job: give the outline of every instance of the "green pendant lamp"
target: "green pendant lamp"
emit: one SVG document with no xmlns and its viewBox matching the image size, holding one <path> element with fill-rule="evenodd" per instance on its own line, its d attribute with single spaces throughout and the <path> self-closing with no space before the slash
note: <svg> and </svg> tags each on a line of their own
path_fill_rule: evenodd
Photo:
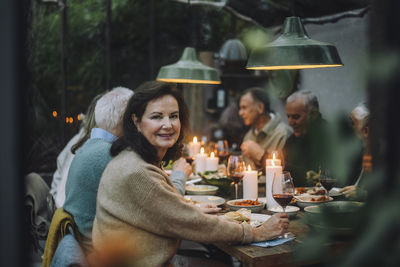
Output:
<svg viewBox="0 0 400 267">
<path fill-rule="evenodd" d="M 190 47 L 186 47 L 179 61 L 171 65 L 163 66 L 160 70 L 156 79 L 158 81 L 176 83 L 184 83 L 207 84 L 221 84 L 221 82 L 218 71 L 201 63 L 197 58 L 195 49 Z"/>
<path fill-rule="evenodd" d="M 299 17 L 289 17 L 285 19 L 282 35 L 272 42 L 265 46 L 253 50 L 250 55 L 246 68 L 256 70 L 268 70 L 291 69 L 324 68 L 327 67 L 336 67 L 343 66 L 335 46 L 331 44 L 310 39 L 306 32 L 302 23 Z"/>
</svg>

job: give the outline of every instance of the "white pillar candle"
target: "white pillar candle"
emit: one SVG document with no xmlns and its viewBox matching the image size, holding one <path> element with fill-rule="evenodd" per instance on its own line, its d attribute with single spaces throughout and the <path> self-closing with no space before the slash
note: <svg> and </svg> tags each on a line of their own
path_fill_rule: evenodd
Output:
<svg viewBox="0 0 400 267">
<path fill-rule="evenodd" d="M 278 166 L 274 164 L 276 162 L 272 161 L 271 160 L 271 165 L 268 165 L 268 161 L 267 159 L 266 174 L 266 194 L 267 208 L 272 208 L 280 205 L 273 199 L 272 190 L 272 185 L 274 177 L 275 176 L 277 177 L 282 174 L 282 166 Z"/>
<path fill-rule="evenodd" d="M 266 162 L 266 166 L 281 166 L 281 160 L 277 159 L 267 159 Z"/>
<path fill-rule="evenodd" d="M 188 151 L 189 153 L 189 157 L 193 157 L 200 153 L 200 146 L 201 146 L 200 142 L 198 142 L 196 135 L 193 139 L 193 142 L 189 142 L 189 147 Z"/>
<path fill-rule="evenodd" d="M 200 172 L 201 173 L 203 173 L 206 169 L 206 162 L 207 156 L 204 152 L 204 148 L 201 148 L 200 151 L 200 153 L 195 156 L 195 166 L 196 174 Z"/>
<path fill-rule="evenodd" d="M 257 171 L 252 171 L 250 166 L 249 164 L 248 169 L 248 170 L 244 172 L 243 183 L 243 198 L 246 199 L 254 199 L 258 198 L 258 178 Z"/>
<path fill-rule="evenodd" d="M 214 152 L 211 152 L 211 153 L 210 157 L 206 158 L 206 162 L 205 169 L 207 171 L 217 171 L 218 169 L 219 158 L 217 157 L 215 157 Z"/>
</svg>

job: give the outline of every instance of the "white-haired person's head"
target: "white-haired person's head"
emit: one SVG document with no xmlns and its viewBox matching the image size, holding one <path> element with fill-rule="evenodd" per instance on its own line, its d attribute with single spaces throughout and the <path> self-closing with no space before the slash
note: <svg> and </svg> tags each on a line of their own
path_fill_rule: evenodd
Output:
<svg viewBox="0 0 400 267">
<path fill-rule="evenodd" d="M 287 98 L 286 103 L 291 102 L 298 101 L 302 101 L 308 113 L 318 113 L 319 111 L 319 103 L 317 97 L 310 91 L 299 91 L 292 94 Z"/>
<path fill-rule="evenodd" d="M 313 120 L 318 117 L 319 113 L 319 105 L 317 97 L 309 91 L 300 91 L 292 94 L 287 98 L 286 103 L 286 111 L 288 119 L 288 123 L 292 128 L 295 136 L 298 137 L 305 135 L 307 130 L 307 125 Z"/>
<path fill-rule="evenodd" d="M 368 136 L 369 128 L 368 130 L 370 112 L 368 108 L 365 103 L 359 103 L 353 110 L 350 115 L 351 120 L 353 125 L 353 127 L 358 137 L 362 138 L 367 138 Z"/>
<path fill-rule="evenodd" d="M 114 134 L 119 135 L 119 131 L 118 129 L 121 123 L 122 118 L 127 104 L 129 100 L 133 95 L 133 91 L 127 88 L 123 87 L 116 87 L 104 95 L 97 101 L 95 109 L 95 119 L 97 127 L 101 128 Z"/>
</svg>

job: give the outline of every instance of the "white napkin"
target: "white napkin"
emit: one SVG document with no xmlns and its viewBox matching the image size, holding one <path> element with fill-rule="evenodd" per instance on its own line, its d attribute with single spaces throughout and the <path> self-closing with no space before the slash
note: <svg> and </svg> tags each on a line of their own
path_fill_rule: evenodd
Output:
<svg viewBox="0 0 400 267">
<path fill-rule="evenodd" d="M 297 237 L 293 236 L 290 236 L 292 237 L 284 238 L 277 238 L 272 240 L 260 242 L 256 242 L 249 244 L 252 245 L 262 247 L 271 247 L 283 244 L 290 241 L 294 240 Z"/>
</svg>

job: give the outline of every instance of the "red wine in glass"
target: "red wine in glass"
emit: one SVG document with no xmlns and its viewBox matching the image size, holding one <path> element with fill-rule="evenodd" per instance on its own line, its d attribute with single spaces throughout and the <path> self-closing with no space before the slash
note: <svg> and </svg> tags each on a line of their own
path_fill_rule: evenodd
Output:
<svg viewBox="0 0 400 267">
<path fill-rule="evenodd" d="M 229 157 L 229 152 L 218 152 L 217 154 L 220 160 L 220 162 L 226 163 Z"/>
<path fill-rule="evenodd" d="M 278 204 L 282 207 L 284 213 L 287 206 L 290 202 L 292 199 L 294 195 L 294 186 L 292 178 L 290 174 L 290 172 L 286 171 L 282 173 L 284 174 L 278 175 L 274 175 L 272 186 L 272 193 L 273 197 Z M 290 234 L 291 233 L 287 232 L 277 238 L 287 238 Z"/>
<path fill-rule="evenodd" d="M 284 174 L 274 176 L 273 180 L 272 189 L 272 193 L 273 197 L 279 205 L 283 208 L 283 212 L 285 212 L 285 209 L 292 199 L 294 195 L 294 187 L 293 183 L 292 178 L 289 172 L 286 171 L 282 173 Z"/>
<path fill-rule="evenodd" d="M 273 194 L 273 197 L 278 204 L 285 210 L 286 206 L 290 203 L 293 197 L 293 195 L 291 194 L 286 194 L 282 193 L 284 194 Z"/>
<path fill-rule="evenodd" d="M 242 179 L 244 175 L 245 168 L 245 164 L 242 157 L 239 155 L 232 155 L 228 158 L 227 171 L 228 177 L 232 180 L 235 186 L 235 199 L 238 199 L 238 184 Z"/>
<path fill-rule="evenodd" d="M 330 178 L 324 177 L 320 179 L 320 181 L 323 187 L 326 189 L 327 193 L 328 195 L 329 193 L 329 192 L 333 187 L 335 184 L 337 180 L 333 178 Z"/>
<path fill-rule="evenodd" d="M 233 174 L 228 177 L 236 184 L 238 184 L 243 178 L 244 177 L 243 173 L 235 173 L 237 174 Z"/>
</svg>

